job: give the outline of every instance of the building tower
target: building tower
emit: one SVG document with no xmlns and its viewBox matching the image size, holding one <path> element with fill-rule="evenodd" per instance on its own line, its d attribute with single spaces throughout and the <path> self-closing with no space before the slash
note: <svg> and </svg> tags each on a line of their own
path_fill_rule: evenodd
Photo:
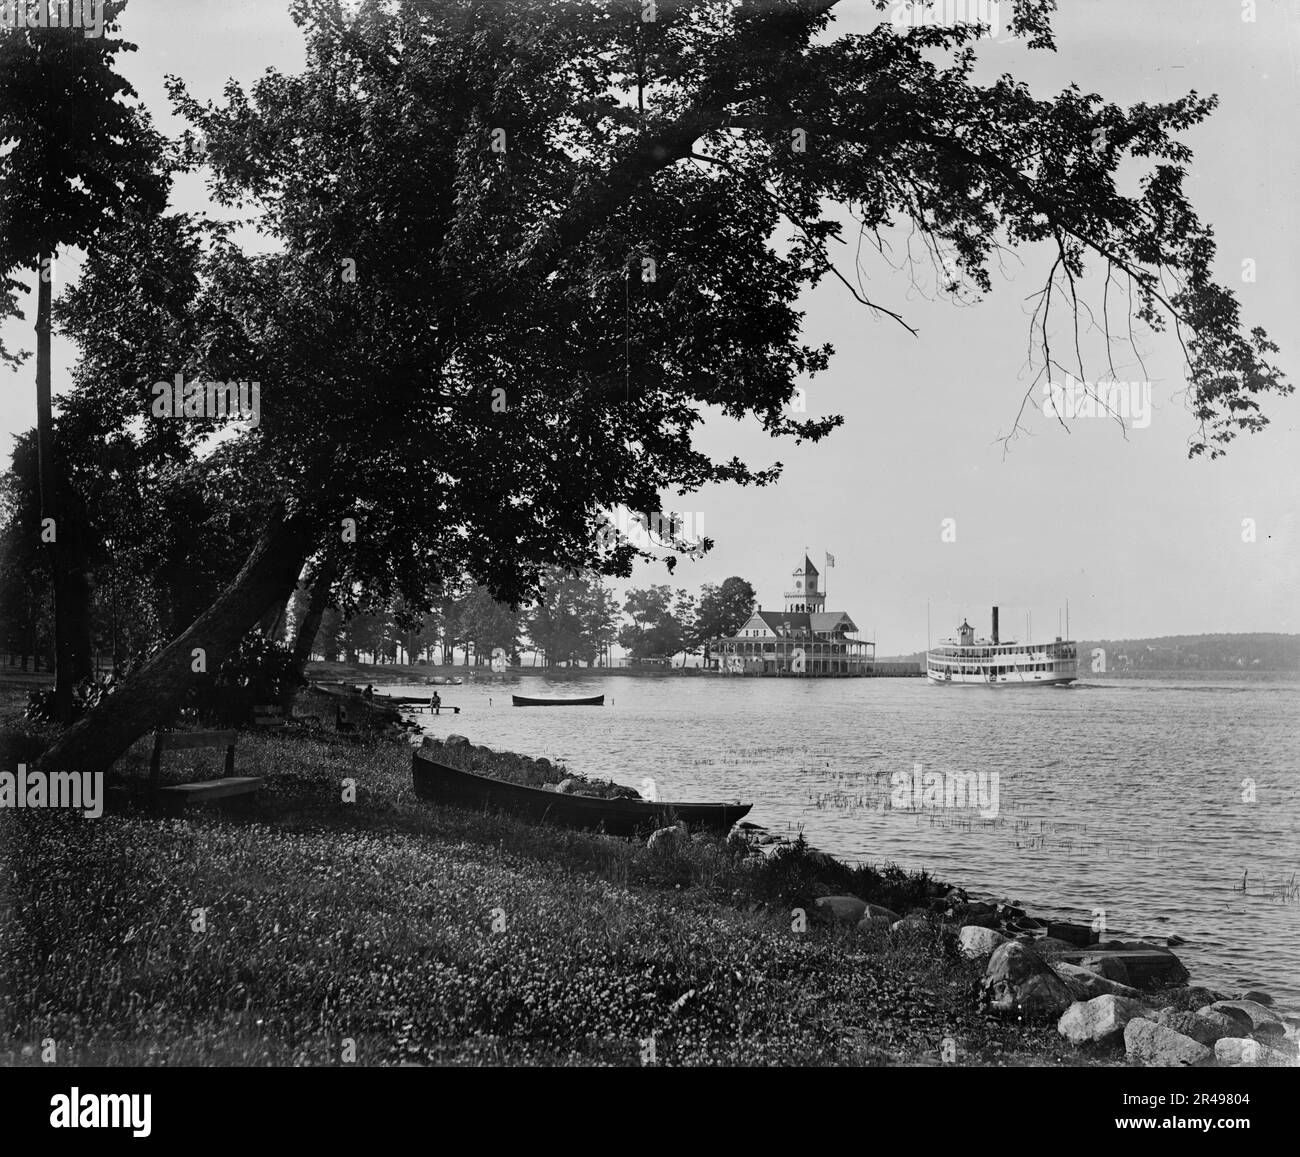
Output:
<svg viewBox="0 0 1300 1157">
<path fill-rule="evenodd" d="M 820 613 L 824 611 L 825 596 L 819 589 L 819 573 L 806 555 L 803 564 L 793 572 L 794 589 L 785 592 L 786 606 L 786 613 Z"/>
</svg>

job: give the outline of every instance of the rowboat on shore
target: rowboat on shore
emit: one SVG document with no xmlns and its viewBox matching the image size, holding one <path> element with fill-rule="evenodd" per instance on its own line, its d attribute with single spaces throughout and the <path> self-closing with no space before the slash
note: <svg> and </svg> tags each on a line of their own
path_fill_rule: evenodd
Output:
<svg viewBox="0 0 1300 1157">
<path fill-rule="evenodd" d="M 440 764 L 418 749 L 413 754 L 413 785 L 419 798 L 471 810 L 499 809 L 540 821 L 548 820 L 564 826 L 603 831 L 610 835 L 633 836 L 682 820 L 690 828 L 724 832 L 750 812 L 753 804 L 661 802 L 625 799 L 606 799 L 564 794 L 505 782 Z"/>
<path fill-rule="evenodd" d="M 517 707 L 536 706 L 604 706 L 604 694 L 595 696 L 575 698 L 537 698 L 518 695 L 512 695 L 513 705 Z"/>
</svg>

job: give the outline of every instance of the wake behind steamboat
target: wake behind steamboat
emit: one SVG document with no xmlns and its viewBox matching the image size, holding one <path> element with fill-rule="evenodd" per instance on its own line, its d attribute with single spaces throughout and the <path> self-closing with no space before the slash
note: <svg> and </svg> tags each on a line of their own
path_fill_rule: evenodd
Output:
<svg viewBox="0 0 1300 1157">
<path fill-rule="evenodd" d="M 965 620 L 958 629 L 958 638 L 945 640 L 927 652 L 927 676 L 933 682 L 943 684 L 1065 686 L 1077 679 L 1077 644 L 1058 636 L 1052 643 L 1019 643 L 1013 640 L 1000 641 L 998 606 L 992 609 L 992 630 L 990 639 L 977 639 L 973 628 Z"/>
</svg>

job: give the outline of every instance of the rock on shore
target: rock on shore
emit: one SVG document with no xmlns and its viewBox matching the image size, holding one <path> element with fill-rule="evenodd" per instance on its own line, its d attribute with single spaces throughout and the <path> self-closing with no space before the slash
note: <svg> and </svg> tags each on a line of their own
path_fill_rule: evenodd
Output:
<svg viewBox="0 0 1300 1157">
<path fill-rule="evenodd" d="M 1124 1030 L 1124 1040 L 1127 1056 L 1130 1061 L 1146 1067 L 1207 1067 L 1213 1063 L 1216 1053 L 1199 1042 L 1171 1028 L 1143 1018 L 1129 1020 Z"/>
<path fill-rule="evenodd" d="M 1024 1016 L 1058 1016 L 1075 1001 L 1074 994 L 1066 983 L 1029 947 L 1017 941 L 1009 941 L 996 949 L 989 962 L 982 988 L 984 1004 L 993 1011 Z"/>
<path fill-rule="evenodd" d="M 1088 1001 L 1073 1003 L 1058 1022 L 1058 1031 L 1074 1045 L 1115 1043 L 1122 1038 L 1125 1028 L 1131 1020 L 1149 1013 L 1149 1006 L 1143 1001 L 1105 993 Z"/>
</svg>

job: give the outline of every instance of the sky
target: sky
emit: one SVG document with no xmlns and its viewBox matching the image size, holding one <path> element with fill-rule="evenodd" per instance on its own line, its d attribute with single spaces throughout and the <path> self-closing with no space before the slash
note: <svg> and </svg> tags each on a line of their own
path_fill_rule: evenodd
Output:
<svg viewBox="0 0 1300 1157">
<path fill-rule="evenodd" d="M 1219 461 L 1186 456 L 1195 428 L 1186 403 L 1181 352 L 1170 334 L 1136 333 L 1140 358 L 1115 356 L 1116 378 L 1149 385 L 1150 421 L 1123 431 L 1111 419 L 1079 417 L 1063 430 L 1034 393 L 1021 419 L 1024 435 L 1004 444 L 1034 376 L 1028 362 L 1031 295 L 1041 290 L 1052 258 L 1044 249 L 1025 249 L 993 271 L 994 291 L 977 304 L 954 305 L 876 255 L 862 257 L 862 283 L 872 299 L 902 314 L 919 336 L 869 312 L 831 278 L 804 298 L 806 340 L 837 349 L 829 370 L 806 383 L 807 415 L 843 414 L 844 426 L 817 445 L 771 440 L 754 423 L 709 417 L 698 443 L 719 458 L 737 454 L 755 467 L 783 462 L 783 479 L 769 488 L 713 487 L 667 501 L 716 543 L 703 560 L 682 559 L 671 576 L 660 561 L 637 566 L 629 585 L 664 583 L 693 590 L 737 574 L 752 582 L 764 607 L 777 607 L 806 548 L 825 578 L 828 610 L 846 610 L 882 656 L 920 650 L 928 637 L 948 636 L 964 616 L 985 633 L 992 603 L 1002 606 L 1002 634 L 1022 636 L 1031 613 L 1036 638 L 1051 636 L 1068 599 L 1072 636 L 1089 639 L 1300 629 L 1300 396 L 1265 400 L 1270 424 L 1262 434 L 1238 437 Z M 1055 20 L 1057 53 L 1030 52 L 1004 35 L 980 42 L 979 82 L 1010 72 L 1045 99 L 1073 83 L 1122 105 L 1175 98 L 1192 89 L 1221 98 L 1215 115 L 1183 137 L 1196 153 L 1187 185 L 1195 208 L 1216 229 L 1219 278 L 1237 291 L 1247 326 L 1262 325 L 1281 348 L 1276 360 L 1292 381 L 1300 379 L 1295 320 L 1300 314 L 1300 251 L 1295 220 L 1300 157 L 1293 121 L 1300 99 L 1300 0 L 1259 0 L 1250 23 L 1239 0 L 1066 0 Z M 269 67 L 295 72 L 302 64 L 301 40 L 282 0 L 130 0 L 122 34 L 140 47 L 118 65 L 164 132 L 180 131 L 163 86 L 167 73 L 181 75 L 198 98 L 218 98 L 229 77 L 247 86 Z M 0 389 L 0 448 L 8 455 L 14 434 L 35 424 L 33 361 Z M 177 182 L 172 206 L 217 215 L 198 176 Z M 843 0 L 834 28 L 865 32 L 879 17 L 865 0 Z M 69 381 L 71 348 L 55 339 L 55 396 Z M 1094 345 L 1085 347 L 1086 382 L 1111 378 Z M 29 323 L 8 322 L 5 342 L 33 349 Z M 77 276 L 76 254 L 56 269 L 56 286 Z M 848 245 L 837 264 L 852 280 L 855 247 Z M 1084 284 L 1084 297 L 1100 308 L 1100 281 Z M 893 235 L 895 266 L 907 238 Z M 1063 312 L 1054 339 L 1068 337 Z"/>
</svg>

